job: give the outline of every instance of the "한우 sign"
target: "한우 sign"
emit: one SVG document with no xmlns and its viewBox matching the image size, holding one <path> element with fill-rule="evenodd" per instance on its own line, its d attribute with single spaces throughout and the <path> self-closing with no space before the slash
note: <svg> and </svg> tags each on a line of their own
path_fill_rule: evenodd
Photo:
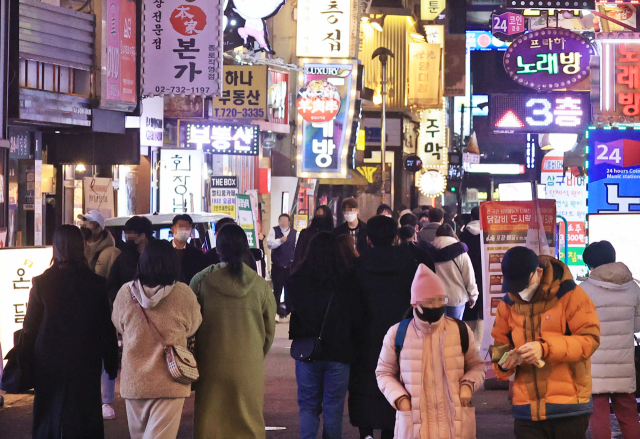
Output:
<svg viewBox="0 0 640 439">
<path fill-rule="evenodd" d="M 224 65 L 223 89 L 222 96 L 213 100 L 213 119 L 265 119 L 267 108 L 267 66 L 248 66 Z"/>
<path fill-rule="evenodd" d="M 187 148 L 193 148 L 214 154 L 246 155 L 255 156 L 259 155 L 259 128 L 254 125 L 243 126 L 212 124 L 203 123 L 199 124 L 188 123 L 186 126 L 186 139 L 183 140 Z"/>
</svg>

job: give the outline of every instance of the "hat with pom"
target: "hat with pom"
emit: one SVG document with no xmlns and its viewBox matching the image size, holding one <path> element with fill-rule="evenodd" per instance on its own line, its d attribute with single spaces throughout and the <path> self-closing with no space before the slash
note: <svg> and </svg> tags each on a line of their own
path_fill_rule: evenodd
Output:
<svg viewBox="0 0 640 439">
<path fill-rule="evenodd" d="M 445 288 L 442 282 L 436 274 L 424 264 L 420 264 L 416 272 L 411 288 L 411 305 L 415 305 L 419 303 L 424 302 L 430 299 L 446 299 L 446 293 Z"/>
</svg>

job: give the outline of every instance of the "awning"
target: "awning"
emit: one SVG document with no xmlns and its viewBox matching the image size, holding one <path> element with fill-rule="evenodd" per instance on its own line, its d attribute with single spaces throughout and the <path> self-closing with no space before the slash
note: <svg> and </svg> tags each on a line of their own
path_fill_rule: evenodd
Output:
<svg viewBox="0 0 640 439">
<path fill-rule="evenodd" d="M 322 178 L 318 180 L 318 184 L 329 185 L 362 185 L 364 186 L 369 184 L 368 180 L 361 174 L 355 170 L 347 169 L 347 178 Z"/>
</svg>

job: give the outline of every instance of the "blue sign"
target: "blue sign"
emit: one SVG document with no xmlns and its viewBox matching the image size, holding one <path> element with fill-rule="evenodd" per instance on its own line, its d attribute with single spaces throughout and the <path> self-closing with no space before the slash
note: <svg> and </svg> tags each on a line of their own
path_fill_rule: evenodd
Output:
<svg viewBox="0 0 640 439">
<path fill-rule="evenodd" d="M 494 50 L 501 51 L 506 51 L 510 43 L 503 42 L 494 37 L 490 31 L 466 31 L 466 47 L 472 51 L 490 51 Z"/>
<path fill-rule="evenodd" d="M 588 210 L 589 214 L 600 213 L 617 213 L 640 212 L 640 131 L 634 130 L 598 130 L 589 130 L 589 156 Z"/>
</svg>

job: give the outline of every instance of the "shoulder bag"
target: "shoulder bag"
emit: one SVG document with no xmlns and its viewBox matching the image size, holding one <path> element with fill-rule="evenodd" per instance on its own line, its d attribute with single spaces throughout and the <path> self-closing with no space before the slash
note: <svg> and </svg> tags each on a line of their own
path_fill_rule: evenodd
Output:
<svg viewBox="0 0 640 439">
<path fill-rule="evenodd" d="M 158 343 L 162 345 L 168 370 L 172 378 L 179 383 L 187 385 L 195 382 L 199 378 L 199 374 L 196 361 L 194 355 L 186 348 L 179 346 L 167 345 L 159 332 L 153 323 L 147 318 L 146 314 L 135 296 L 131 294 L 137 308 L 150 328 L 154 338 Z"/>
<path fill-rule="evenodd" d="M 318 337 L 299 338 L 292 341 L 290 352 L 292 358 L 298 361 L 307 362 L 313 362 L 320 356 L 321 352 L 322 338 L 327 318 L 335 293 L 333 292 L 329 300 L 322 324 L 320 332 Z"/>
</svg>

